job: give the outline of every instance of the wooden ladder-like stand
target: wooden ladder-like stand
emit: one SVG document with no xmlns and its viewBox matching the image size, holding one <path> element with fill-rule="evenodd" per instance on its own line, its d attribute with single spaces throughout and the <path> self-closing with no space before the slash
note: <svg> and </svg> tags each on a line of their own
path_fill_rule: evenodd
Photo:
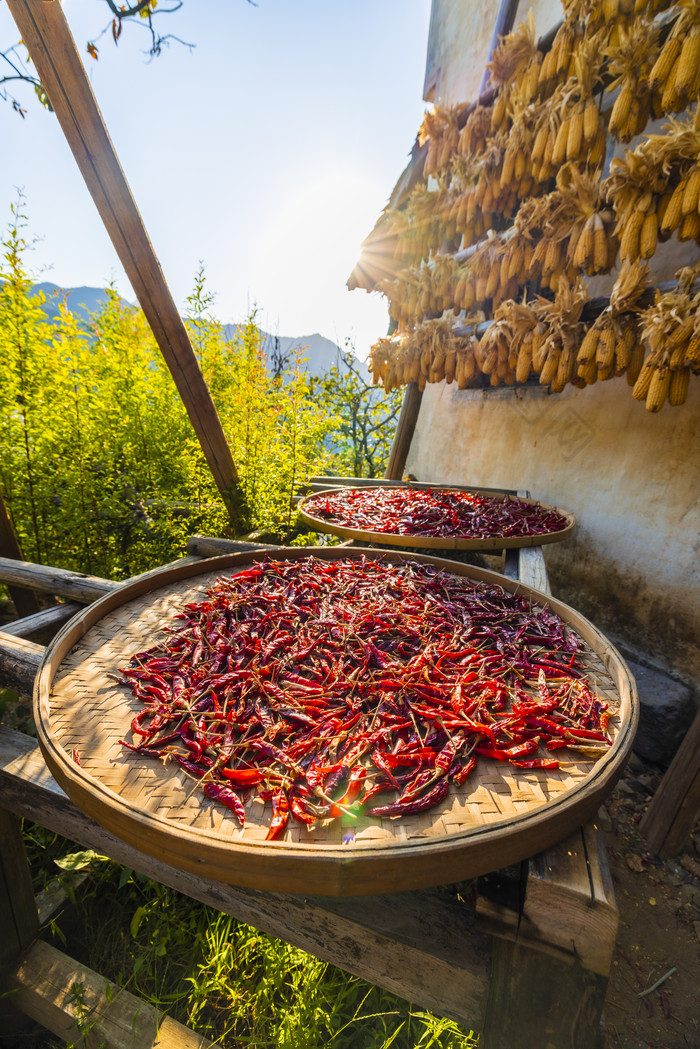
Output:
<svg viewBox="0 0 700 1049">
<path fill-rule="evenodd" d="M 556 1049 L 599 1049 L 603 1044 L 602 1012 L 617 931 L 618 914 L 606 859 L 595 824 L 587 824 L 560 844 L 518 865 L 478 879 L 474 910 L 442 890 L 356 898 L 306 897 L 236 888 L 186 873 L 146 855 L 106 831 L 82 813 L 53 781 L 34 738 L 0 726 L 0 988 L 12 992 L 3 1002 L 67 1040 L 76 1038 L 76 1016 L 69 989 L 79 982 L 97 1034 L 109 1046 L 187 1048 L 212 1044 L 42 941 L 41 928 L 55 911 L 51 901 L 34 899 L 19 819 L 25 818 L 337 966 L 480 1033 L 480 1049 L 531 1049 L 534 1045 Z M 17 621 L 0 634 L 0 686 L 30 696 L 43 645 L 77 610 L 121 585 L 108 580 L 0 558 L 0 582 L 64 597 L 68 602 Z M 505 571 L 538 590 L 550 592 L 541 548 L 535 547 L 507 552 Z M 226 552 L 271 548 L 249 543 L 195 536 L 188 543 L 188 561 Z"/>
</svg>

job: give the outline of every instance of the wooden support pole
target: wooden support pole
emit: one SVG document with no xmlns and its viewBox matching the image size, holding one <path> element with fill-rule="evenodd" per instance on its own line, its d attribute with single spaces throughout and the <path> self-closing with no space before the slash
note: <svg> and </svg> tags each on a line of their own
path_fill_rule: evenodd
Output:
<svg viewBox="0 0 700 1049">
<path fill-rule="evenodd" d="M 652 799 L 640 825 L 640 830 L 647 840 L 651 851 L 663 859 L 668 859 L 678 854 L 686 844 L 700 812 L 700 713 L 698 713 L 685 736 Z"/>
<path fill-rule="evenodd" d="M 28 586 L 37 591 L 68 598 L 86 604 L 96 600 L 111 592 L 121 584 L 116 582 L 83 573 L 4 558 L 0 558 L 0 582 Z"/>
<path fill-rule="evenodd" d="M 29 1030 L 28 1020 L 20 1013 L 14 995 L 4 993 L 7 989 L 7 974 L 20 956 L 31 946 L 39 933 L 39 920 L 19 817 L 0 808 L 0 1032 L 6 1035 L 26 1035 Z"/>
<path fill-rule="evenodd" d="M 1 493 L 0 495 L 0 557 L 22 561 L 23 557 L 21 549 Z M 8 590 L 18 615 L 22 617 L 31 615 L 39 611 L 39 604 L 33 592 L 23 587 L 9 586 Z"/>
<path fill-rule="evenodd" d="M 41 644 L 46 644 L 83 606 L 77 602 L 67 602 L 51 607 L 2 627 L 2 633 Z"/>
<path fill-rule="evenodd" d="M 30 0 L 8 0 L 8 7 L 17 25 L 88 188 L 171 373 L 221 495 L 225 502 L 235 530 L 241 531 L 245 523 L 245 507 L 238 476 L 223 429 L 182 319 L 176 307 L 101 116 L 81 59 L 58 0 L 37 3 Z"/>
<path fill-rule="evenodd" d="M 201 558 L 211 557 L 227 553 L 240 553 L 247 552 L 263 554 L 278 548 L 273 544 L 264 544 L 240 540 L 232 540 L 200 535 L 192 535 L 187 542 L 187 550 L 189 554 Z"/>
<path fill-rule="evenodd" d="M 16 816 L 0 808 L 0 930 L 0 969 L 4 970 L 13 961 L 36 939 L 39 929 L 38 914 L 21 829 L 21 820 Z"/>
<path fill-rule="evenodd" d="M 387 467 L 385 473 L 385 478 L 389 480 L 398 480 L 402 479 L 407 458 L 417 421 L 423 394 L 417 383 L 413 382 L 407 384 Z"/>
<path fill-rule="evenodd" d="M 607 984 L 606 978 L 584 969 L 578 959 L 572 958 L 567 962 L 559 961 L 554 968 L 551 958 L 516 942 L 494 940 L 492 966 L 488 990 L 488 997 L 479 1045 L 485 1049 L 531 1049 L 535 1046 L 552 1049 L 603 1049 L 604 1037 L 601 1019 Z"/>
<path fill-rule="evenodd" d="M 9 689 L 24 698 L 32 698 L 34 682 L 44 651 L 44 647 L 33 642 L 4 633 L 0 630 L 0 687 Z"/>
</svg>

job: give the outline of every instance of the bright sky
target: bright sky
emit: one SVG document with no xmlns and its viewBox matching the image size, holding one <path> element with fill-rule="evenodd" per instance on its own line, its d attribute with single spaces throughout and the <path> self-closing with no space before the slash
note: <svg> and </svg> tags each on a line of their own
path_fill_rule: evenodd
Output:
<svg viewBox="0 0 700 1049">
<path fill-rule="evenodd" d="M 295 337 L 319 332 L 342 345 L 348 336 L 362 357 L 387 328 L 388 316 L 383 298 L 344 286 L 358 256 L 360 242 L 372 227 L 404 167 L 426 107 L 422 100 L 430 0 L 259 0 L 256 7 L 243 0 L 185 0 L 181 11 L 161 19 L 162 28 L 197 46 L 192 50 L 173 42 L 157 60 L 146 59 L 147 32 L 126 23 L 118 49 L 109 35 L 96 39 L 110 17 L 103 0 L 64 0 L 64 10 L 92 81 L 97 101 L 175 300 L 183 310 L 199 261 L 204 262 L 218 320 L 237 323 L 256 305 L 260 326 L 275 334 Z M 24 120 L 0 102 L 0 200 L 4 232 L 19 188 L 23 191 L 30 235 L 39 239 L 29 259 L 34 278 L 64 286 L 103 286 L 111 280 L 130 302 L 135 298 L 54 116 L 26 93 L 27 115 Z M 19 36 L 5 4 L 0 3 L 0 50 Z M 96 40 L 100 58 L 96 63 L 84 51 L 87 39 Z"/>
</svg>

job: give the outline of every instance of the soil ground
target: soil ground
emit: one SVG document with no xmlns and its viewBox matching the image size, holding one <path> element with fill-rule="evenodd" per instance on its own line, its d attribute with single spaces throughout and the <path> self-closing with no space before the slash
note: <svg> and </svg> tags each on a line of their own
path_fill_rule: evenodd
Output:
<svg viewBox="0 0 700 1049">
<path fill-rule="evenodd" d="M 601 810 L 601 823 L 621 919 L 605 1008 L 607 1049 L 700 1049 L 700 822 L 681 854 L 666 862 L 650 854 L 637 826 L 664 771 L 651 767 L 633 755 L 618 785 Z"/>
</svg>

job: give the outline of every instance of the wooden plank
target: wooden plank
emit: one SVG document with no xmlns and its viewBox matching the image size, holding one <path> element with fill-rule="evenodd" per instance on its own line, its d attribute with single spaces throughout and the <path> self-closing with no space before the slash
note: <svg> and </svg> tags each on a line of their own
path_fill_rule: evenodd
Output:
<svg viewBox="0 0 700 1049">
<path fill-rule="evenodd" d="M 517 578 L 525 585 L 549 595 L 552 593 L 549 581 L 543 552 L 540 546 L 520 548 L 518 552 L 518 561 Z M 530 490 L 517 490 L 517 496 L 521 499 L 530 499 Z"/>
<path fill-rule="evenodd" d="M 23 697 L 32 698 L 34 682 L 44 651 L 44 646 L 38 645 L 33 642 L 0 631 L 0 683 L 1 687 L 10 689 Z"/>
<path fill-rule="evenodd" d="M 3 626 L 2 633 L 27 640 L 30 640 L 44 644 L 54 636 L 56 632 L 80 610 L 82 605 L 76 602 L 68 602 L 53 606 Z"/>
<path fill-rule="evenodd" d="M 68 907 L 72 907 L 75 899 L 75 891 L 91 876 L 88 869 L 73 871 L 63 871 L 60 879 L 55 877 L 35 898 L 37 912 L 40 926 L 43 927 L 53 920 Z M 62 932 L 66 932 L 62 922 Z"/>
<path fill-rule="evenodd" d="M 106 579 L 78 572 L 4 558 L 0 558 L 0 582 L 11 583 L 28 586 L 35 590 L 88 604 L 115 590 L 120 584 Z"/>
<path fill-rule="evenodd" d="M 598 862 L 601 852 L 595 829 L 590 823 L 584 831 L 580 830 L 556 846 L 530 860 L 525 899 L 518 932 L 518 941 L 529 946 L 558 949 L 575 957 L 585 969 L 607 977 L 610 971 L 618 924 L 618 912 L 607 867 L 601 868 Z"/>
<path fill-rule="evenodd" d="M 228 509 L 235 529 L 240 531 L 245 519 L 245 507 L 238 476 L 221 423 L 192 346 L 185 326 L 173 299 L 101 116 L 83 65 L 59 3 L 34 3 L 29 0 L 8 0 L 8 7 L 14 18 L 91 195 L 174 380 L 215 481 Z"/>
<path fill-rule="evenodd" d="M 109 1049 L 211 1049 L 214 1043 L 161 1013 L 152 1006 L 46 943 L 40 940 L 29 949 L 20 962 L 8 975 L 6 983 L 16 1006 L 52 1033 L 67 1041 L 92 1046 L 102 1045 Z"/>
<path fill-rule="evenodd" d="M 494 941 L 494 953 L 487 1007 L 479 1043 L 480 1049 L 534 1049 L 603 1049 L 604 1041 L 602 1014 L 607 984 L 606 978 L 585 970 L 573 956 L 564 964 L 523 944 L 504 941 Z"/>
<path fill-rule="evenodd" d="M 543 553 L 541 547 L 521 547 L 519 551 L 519 569 L 518 576 L 520 583 L 549 595 L 551 591 Z"/>
<path fill-rule="evenodd" d="M 1 493 L 0 492 L 0 557 L 8 558 L 19 561 L 23 560 L 23 555 L 6 506 Z M 36 596 L 33 592 L 22 587 L 9 586 L 8 589 L 17 614 L 21 616 L 29 616 L 39 611 L 39 603 Z"/>
<path fill-rule="evenodd" d="M 668 859 L 678 854 L 687 843 L 700 811 L 700 713 L 698 713 L 687 732 L 640 822 L 640 830 L 647 840 L 651 851 L 663 859 Z"/>
<path fill-rule="evenodd" d="M 0 930 L 0 971 L 4 968 L 32 943 L 38 934 L 39 923 L 27 857 L 22 836 L 20 818 L 0 808 Z"/>
<path fill-rule="evenodd" d="M 410 382 L 406 387 L 387 467 L 385 473 L 385 478 L 392 480 L 401 480 L 403 476 L 406 462 L 417 422 L 423 393 L 416 382 Z"/>
<path fill-rule="evenodd" d="M 183 872 L 146 855 L 99 827 L 71 803 L 49 774 L 35 740 L 0 726 L 0 784 L 3 805 L 16 814 L 29 816 L 42 825 L 166 885 L 309 952 L 349 972 L 462 1023 L 478 1028 L 482 1013 L 490 959 L 490 937 L 479 934 L 468 907 L 457 896 L 438 891 L 342 900 L 240 889 Z"/>
<path fill-rule="evenodd" d="M 525 940 L 544 942 L 575 953 L 585 967 L 596 973 L 607 975 L 611 964 L 619 918 L 606 855 L 600 848 L 598 834 L 593 822 L 588 822 L 579 832 L 529 861 L 527 888 L 521 933 Z M 519 549 L 519 579 L 525 584 L 546 594 L 552 594 L 542 549 L 537 547 Z M 527 497 L 528 492 L 517 492 L 520 497 Z M 541 930 L 546 927 L 544 937 Z"/>
<path fill-rule="evenodd" d="M 477 899 L 478 930 L 556 956 L 566 963 L 575 957 L 584 969 L 607 977 L 611 967 L 619 918 L 607 860 L 600 847 L 598 832 L 594 823 L 590 822 L 559 844 L 525 861 L 521 882 L 521 898 L 513 898 L 513 891 L 482 894 Z"/>
</svg>

